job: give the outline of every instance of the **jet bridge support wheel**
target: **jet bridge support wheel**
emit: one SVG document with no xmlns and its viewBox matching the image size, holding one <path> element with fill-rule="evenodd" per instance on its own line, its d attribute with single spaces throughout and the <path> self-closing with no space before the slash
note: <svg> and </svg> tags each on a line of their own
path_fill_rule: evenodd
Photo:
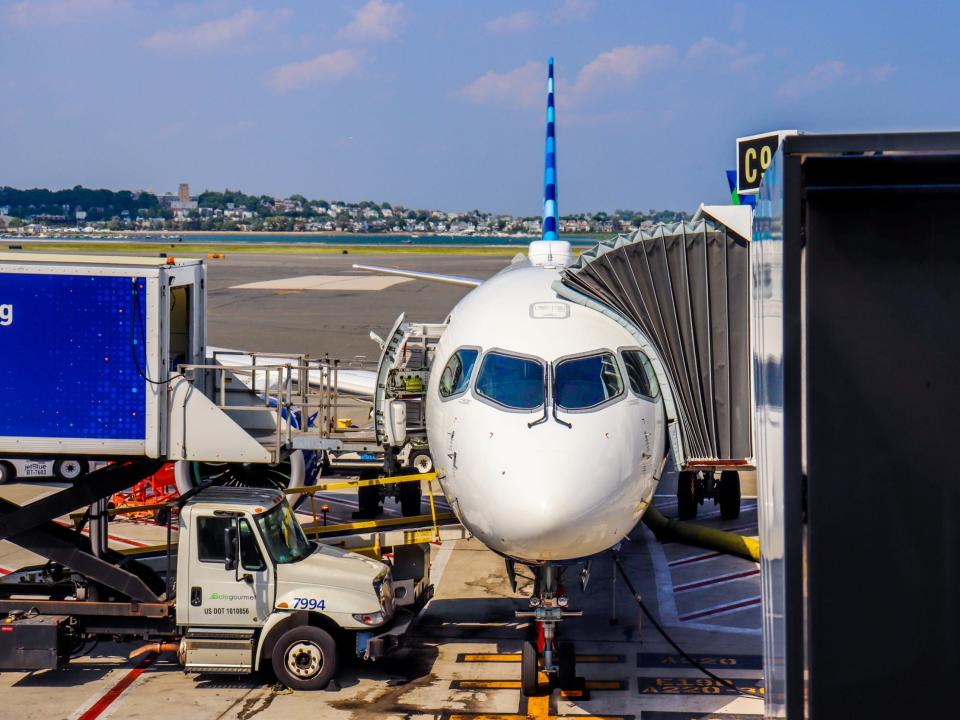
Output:
<svg viewBox="0 0 960 720">
<path fill-rule="evenodd" d="M 730 470 L 721 472 L 717 493 L 719 502 L 721 518 L 726 520 L 739 518 L 740 513 L 741 491 L 741 486 L 739 472 Z"/>
<path fill-rule="evenodd" d="M 697 473 L 692 471 L 682 471 L 678 473 L 677 486 L 678 516 L 680 520 L 689 520 L 695 518 L 697 514 L 697 506 L 698 502 L 697 495 L 698 488 Z"/>
</svg>

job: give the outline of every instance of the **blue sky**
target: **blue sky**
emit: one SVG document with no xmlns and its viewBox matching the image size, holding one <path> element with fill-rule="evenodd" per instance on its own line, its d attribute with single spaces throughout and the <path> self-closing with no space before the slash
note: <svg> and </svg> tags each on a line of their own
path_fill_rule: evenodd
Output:
<svg viewBox="0 0 960 720">
<path fill-rule="evenodd" d="M 309 2 L 163 2 L 155 0 L 0 0 L 0 185 L 172 190 L 183 180 L 194 190 L 230 188 L 285 197 L 294 192 L 329 199 L 388 201 L 413 206 L 539 214 L 541 194 L 545 57 L 556 56 L 560 213 L 624 207 L 686 209 L 727 197 L 723 170 L 733 166 L 734 137 L 780 128 L 826 131 L 956 129 L 960 101 L 954 92 L 960 56 L 954 43 L 960 5 L 934 2 L 695 2 L 556 0 L 536 2 L 425 0 L 328 0 Z"/>
</svg>

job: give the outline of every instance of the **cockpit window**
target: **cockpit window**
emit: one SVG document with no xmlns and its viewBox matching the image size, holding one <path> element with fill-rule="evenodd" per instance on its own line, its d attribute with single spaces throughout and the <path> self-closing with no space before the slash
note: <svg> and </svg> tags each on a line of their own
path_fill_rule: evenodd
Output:
<svg viewBox="0 0 960 720">
<path fill-rule="evenodd" d="M 651 398 L 657 398 L 660 393 L 659 385 L 652 364 L 647 356 L 641 350 L 623 350 L 621 352 L 631 389 L 636 394 Z"/>
<path fill-rule="evenodd" d="M 449 398 L 462 393 L 468 388 L 473 368 L 479 353 L 478 349 L 466 348 L 460 348 L 453 354 L 442 372 L 439 383 L 439 393 L 442 398 Z"/>
<path fill-rule="evenodd" d="M 544 367 L 541 362 L 533 359 L 508 355 L 492 351 L 486 354 L 481 365 L 476 384 L 476 394 L 508 408 L 518 410 L 534 410 L 544 404 Z"/>
<path fill-rule="evenodd" d="M 557 406 L 567 410 L 582 410 L 600 405 L 621 395 L 624 390 L 623 383 L 615 356 L 608 351 L 597 354 L 558 361 L 555 366 L 555 394 Z"/>
</svg>

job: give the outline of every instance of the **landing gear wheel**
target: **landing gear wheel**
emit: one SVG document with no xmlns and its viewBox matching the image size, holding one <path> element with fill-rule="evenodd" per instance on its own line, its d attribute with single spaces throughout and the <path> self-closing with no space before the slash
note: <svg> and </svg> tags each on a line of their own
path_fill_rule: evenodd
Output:
<svg viewBox="0 0 960 720">
<path fill-rule="evenodd" d="M 572 689 L 576 681 L 576 658 L 574 645 L 570 642 L 560 642 L 558 650 L 558 681 L 560 689 Z"/>
<path fill-rule="evenodd" d="M 739 518 L 740 513 L 741 487 L 739 473 L 736 471 L 723 471 L 720 477 L 718 491 L 721 518 L 726 520 Z"/>
<path fill-rule="evenodd" d="M 381 486 L 378 485 L 358 486 L 358 517 L 374 519 L 380 512 L 381 508 L 380 504 L 381 498 Z M 375 471 L 361 471 L 359 475 L 359 480 L 369 480 L 376 479 L 379 474 Z"/>
<path fill-rule="evenodd" d="M 691 471 L 682 471 L 678 473 L 677 487 L 678 517 L 682 520 L 689 520 L 695 518 L 697 514 L 697 484 L 696 473 Z"/>
<path fill-rule="evenodd" d="M 77 479 L 89 471 L 89 466 L 86 461 L 73 459 L 60 459 L 55 462 L 53 468 L 53 473 L 58 480 L 71 482 Z"/>
<path fill-rule="evenodd" d="M 261 463 L 216 463 L 210 462 L 176 461 L 174 469 L 174 476 L 178 491 L 182 494 L 202 483 L 212 480 L 215 485 L 285 489 L 304 487 L 306 479 L 306 462 L 302 450 L 295 450 L 285 459 L 273 466 Z M 301 499 L 307 496 L 302 494 Z"/>
<path fill-rule="evenodd" d="M 14 467 L 8 463 L 4 462 L 0 462 L 0 485 L 13 481 L 16 477 L 16 472 Z"/>
<path fill-rule="evenodd" d="M 538 655 L 535 639 L 528 638 L 523 641 L 521 657 L 521 691 L 524 696 L 529 697 L 540 695 L 539 678 Z"/>
<path fill-rule="evenodd" d="M 409 517 L 421 514 L 422 496 L 422 489 L 419 482 L 407 482 L 399 484 L 398 492 L 402 515 L 405 517 Z"/>
<path fill-rule="evenodd" d="M 336 644 L 330 634 L 320 628 L 309 626 L 298 626 L 284 633 L 279 639 L 272 652 L 272 667 L 279 681 L 293 690 L 320 690 L 325 688 L 336 672 L 337 666 Z"/>
<path fill-rule="evenodd" d="M 413 455 L 410 460 L 410 465 L 417 473 L 424 474 L 431 472 L 434 468 L 432 458 L 428 452 L 418 452 Z"/>
</svg>

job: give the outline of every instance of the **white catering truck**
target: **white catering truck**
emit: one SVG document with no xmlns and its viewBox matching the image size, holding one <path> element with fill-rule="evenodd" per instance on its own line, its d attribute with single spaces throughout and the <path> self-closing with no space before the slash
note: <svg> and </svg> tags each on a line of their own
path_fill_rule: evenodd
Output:
<svg viewBox="0 0 960 720">
<path fill-rule="evenodd" d="M 119 560 L 118 567 L 139 577 L 157 593 L 157 602 L 138 602 L 75 571 L 53 563 L 23 569 L 2 579 L 0 590 L 0 670 L 32 670 L 62 667 L 92 640 L 145 641 L 150 649 L 175 651 L 186 672 L 244 674 L 269 667 L 283 684 L 298 690 L 323 689 L 337 671 L 338 651 L 373 661 L 400 646 L 416 612 L 430 596 L 427 546 L 405 546 L 404 568 L 416 576 L 399 578 L 406 592 L 396 592 L 389 565 L 321 542 L 309 541 L 281 491 L 272 489 L 208 487 L 188 498 L 180 510 L 178 545 L 151 560 Z"/>
</svg>

